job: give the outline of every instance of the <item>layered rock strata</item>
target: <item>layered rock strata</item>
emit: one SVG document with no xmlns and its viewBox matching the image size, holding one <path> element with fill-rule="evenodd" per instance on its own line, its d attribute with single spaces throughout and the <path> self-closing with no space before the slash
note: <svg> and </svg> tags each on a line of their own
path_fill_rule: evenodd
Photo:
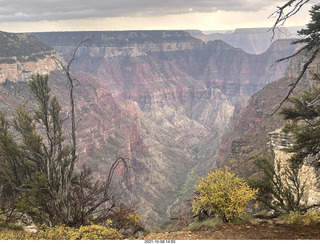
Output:
<svg viewBox="0 0 320 244">
<path fill-rule="evenodd" d="M 54 70 L 59 69 L 59 67 L 53 57 L 59 58 L 56 52 L 50 47 L 46 45 L 38 40 L 33 36 L 29 34 L 15 34 L 4 32 L 0 32 L 0 45 L 1 49 L 0 62 L 0 83 L 8 81 L 14 82 L 21 81 L 25 81 L 29 78 L 31 74 L 35 73 L 39 73 L 44 74 Z"/>
</svg>

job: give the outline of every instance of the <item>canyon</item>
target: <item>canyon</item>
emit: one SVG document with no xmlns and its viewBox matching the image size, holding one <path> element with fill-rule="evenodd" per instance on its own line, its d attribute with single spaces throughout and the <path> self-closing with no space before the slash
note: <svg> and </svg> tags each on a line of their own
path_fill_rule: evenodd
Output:
<svg viewBox="0 0 320 244">
<path fill-rule="evenodd" d="M 246 139 L 234 140 L 238 132 L 231 132 L 229 124 L 236 120 L 243 112 L 242 108 L 254 103 L 254 98 L 248 98 L 269 84 L 284 77 L 289 62 L 273 65 L 277 59 L 291 55 L 296 49 L 288 39 L 277 40 L 272 43 L 268 50 L 260 54 L 250 54 L 223 41 L 217 40 L 205 42 L 184 31 L 123 31 L 119 32 L 63 32 L 20 34 L 0 33 L 0 43 L 10 51 L 0 57 L 0 99 L 1 109 L 10 114 L 19 103 L 26 103 L 31 109 L 34 105 L 27 88 L 26 81 L 31 73 L 50 73 L 50 81 L 53 91 L 61 102 L 66 118 L 68 118 L 66 79 L 63 71 L 55 59 L 70 61 L 71 53 L 82 40 L 89 40 L 79 48 L 72 67 L 74 76 L 78 83 L 75 89 L 76 111 L 79 122 L 78 132 L 79 146 L 79 165 L 86 164 L 92 168 L 97 178 L 104 179 L 110 166 L 117 156 L 126 157 L 129 165 L 128 170 L 123 167 L 117 168 L 113 189 L 122 201 L 134 204 L 145 220 L 148 226 L 153 227 L 168 222 L 170 217 L 176 217 L 181 211 L 181 207 L 188 199 L 193 192 L 193 186 L 197 180 L 193 175 L 204 176 L 215 166 L 217 159 L 220 163 L 229 156 L 222 151 L 235 152 L 239 147 L 243 150 L 243 144 L 250 145 Z M 242 126 L 240 130 L 260 121 L 261 116 Z M 19 50 L 29 50 L 29 52 L 19 54 Z M 27 48 L 29 44 L 36 48 Z"/>
</svg>

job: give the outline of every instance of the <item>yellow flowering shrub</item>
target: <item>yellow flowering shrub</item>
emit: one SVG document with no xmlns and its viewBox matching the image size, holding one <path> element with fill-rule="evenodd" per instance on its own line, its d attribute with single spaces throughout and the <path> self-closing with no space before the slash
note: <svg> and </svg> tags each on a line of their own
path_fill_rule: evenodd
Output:
<svg viewBox="0 0 320 244">
<path fill-rule="evenodd" d="M 115 229 L 108 227 L 96 225 L 90 225 L 88 226 L 81 226 L 79 229 L 79 236 L 81 240 L 117 240 L 122 238 L 121 234 Z"/>
<path fill-rule="evenodd" d="M 308 211 L 304 214 L 303 219 L 304 224 L 308 225 L 311 224 L 316 224 L 320 223 L 320 211 L 318 210 L 316 211 Z"/>
<path fill-rule="evenodd" d="M 34 234 L 28 233 L 22 230 L 15 230 L 8 228 L 4 227 L 0 228 L 0 240 L 113 240 L 122 239 L 121 234 L 115 229 L 110 227 L 113 221 L 109 220 L 107 222 L 107 226 L 92 225 L 86 226 L 82 226 L 78 229 L 73 228 L 66 226 L 61 226 L 49 227 L 44 225 L 39 229 L 38 233 Z"/>
<path fill-rule="evenodd" d="M 217 213 L 222 216 L 224 220 L 229 221 L 234 219 L 244 213 L 245 207 L 249 201 L 255 199 L 256 197 L 257 190 L 251 189 L 248 185 L 244 180 L 239 178 L 234 174 L 230 172 L 225 168 L 224 170 L 218 169 L 211 173 L 209 173 L 207 177 L 203 178 L 199 178 L 198 185 L 195 186 L 195 189 L 198 194 L 195 198 L 193 202 L 193 211 L 198 212 L 201 210 L 211 210 Z"/>
<path fill-rule="evenodd" d="M 34 234 L 27 233 L 23 231 L 12 230 L 6 229 L 5 230 L 1 229 L 0 232 L 0 240 L 34 240 L 36 237 L 36 235 Z"/>
<path fill-rule="evenodd" d="M 37 239 L 40 240 L 75 240 L 79 239 L 79 235 L 76 229 L 66 226 L 61 225 L 63 226 L 58 226 L 52 227 L 42 226 L 37 235 Z"/>
</svg>

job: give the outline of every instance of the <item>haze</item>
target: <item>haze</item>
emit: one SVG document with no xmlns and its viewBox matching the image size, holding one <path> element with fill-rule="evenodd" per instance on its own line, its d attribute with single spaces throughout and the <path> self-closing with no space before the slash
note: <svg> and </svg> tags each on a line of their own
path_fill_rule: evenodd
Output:
<svg viewBox="0 0 320 244">
<path fill-rule="evenodd" d="M 162 29 L 171 30 L 176 29 L 223 30 L 228 30 L 237 28 L 266 27 L 271 27 L 275 20 L 269 17 L 278 7 L 286 1 L 244 0 L 171 0 L 127 0 L 107 1 L 95 0 L 87 1 L 71 0 L 67 1 L 61 0 L 27 0 L 19 0 L 15 1 L 9 0 L 0 0 L 0 31 L 13 32 L 67 31 L 104 30 L 153 30 Z M 301 26 L 306 24 L 309 20 L 308 7 L 315 1 L 311 1 L 310 5 L 304 7 L 304 9 L 286 23 L 286 26 Z"/>
</svg>

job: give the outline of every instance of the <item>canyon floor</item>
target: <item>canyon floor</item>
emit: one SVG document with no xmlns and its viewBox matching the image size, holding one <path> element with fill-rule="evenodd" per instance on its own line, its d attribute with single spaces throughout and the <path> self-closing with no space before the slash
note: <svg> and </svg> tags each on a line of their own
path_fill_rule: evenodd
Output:
<svg viewBox="0 0 320 244">
<path fill-rule="evenodd" d="M 311 225 L 295 224 L 277 224 L 266 221 L 261 221 L 263 222 L 256 223 L 226 224 L 219 226 L 212 227 L 204 226 L 196 230 L 190 231 L 181 231 L 161 233 L 149 233 L 143 240 L 320 240 L 320 224 Z"/>
</svg>

